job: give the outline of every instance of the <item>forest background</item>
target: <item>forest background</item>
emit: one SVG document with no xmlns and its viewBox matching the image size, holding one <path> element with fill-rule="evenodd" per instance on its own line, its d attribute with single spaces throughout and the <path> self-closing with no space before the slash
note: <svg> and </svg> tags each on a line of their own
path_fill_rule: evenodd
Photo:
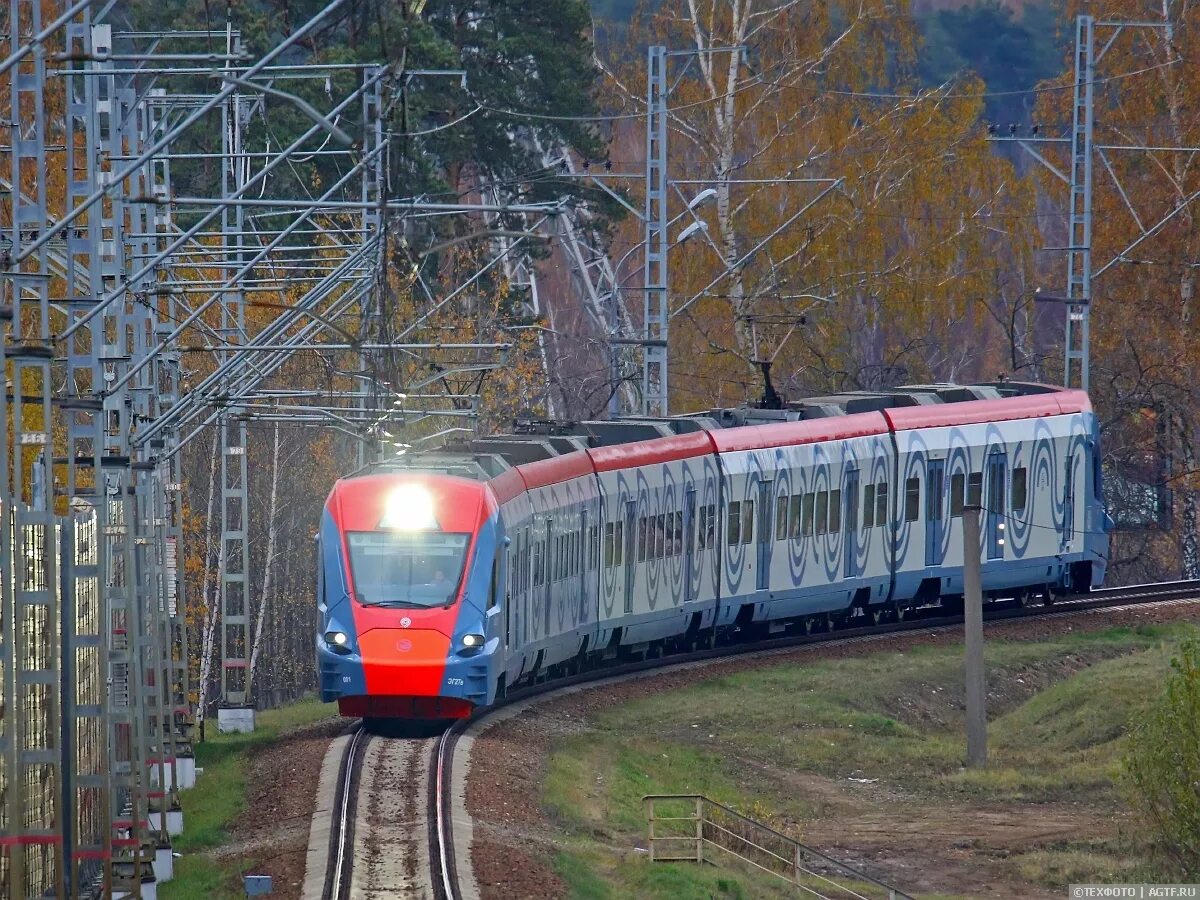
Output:
<svg viewBox="0 0 1200 900">
<path fill-rule="evenodd" d="M 688 216 L 687 197 L 711 185 L 717 201 L 694 211 L 706 228 L 687 248 L 672 250 L 672 413 L 759 400 L 764 362 L 783 397 L 938 380 L 1061 380 L 1063 307 L 1035 301 L 1036 292 L 1063 293 L 1066 188 L 1014 144 L 990 142 L 988 132 L 1069 136 L 1075 0 L 1019 4 L 876 0 L 579 0 L 464 0 L 455 4 L 356 0 L 299 51 L 312 60 L 386 61 L 400 69 L 466 69 L 467 84 L 414 80 L 394 108 L 387 178 L 392 196 L 530 201 L 570 196 L 614 263 L 635 330 L 641 306 L 640 224 L 606 193 L 565 169 L 640 173 L 644 164 L 645 47 L 652 43 L 700 50 L 746 44 L 746 55 L 714 52 L 699 55 L 672 93 L 670 175 L 692 184 L 671 199 L 671 214 Z M 1190 201 L 1200 186 L 1196 152 L 1111 150 L 1095 172 L 1095 265 L 1114 259 L 1146 226 L 1174 212 L 1167 224 L 1095 283 L 1092 394 L 1101 419 L 1109 509 L 1118 521 L 1111 572 L 1114 582 L 1198 576 L 1195 438 L 1200 409 L 1191 305 L 1200 239 Z M 467 242 L 427 255 L 414 250 L 498 224 L 464 216 L 435 224 L 392 221 L 378 305 L 360 311 L 359 331 L 377 339 L 509 341 L 515 344 L 508 366 L 470 385 L 447 374 L 433 385 L 447 395 L 482 391 L 481 431 L 506 429 L 516 415 L 602 416 L 611 393 L 634 390 L 634 376 L 611 378 L 604 325 L 589 314 L 557 243 L 546 242 L 535 258 L 542 302 L 534 310 L 524 287 L 496 272 L 439 305 L 484 260 L 489 247 Z M 270 706 L 313 687 L 314 533 L 331 481 L 353 468 L 354 445 L 326 429 L 250 423 L 252 685 L 258 704 Z M 1122 33 L 1096 71 L 1096 141 L 1111 147 L 1200 146 L 1200 12 L 1188 1 L 1101 0 L 1087 7 L 1096 18 L 1151 20 L 1167 27 Z M 186 452 L 186 582 L 195 682 L 213 700 L 219 549 L 216 435 L 206 435 Z M 321 6 L 314 0 L 252 0 L 227 6 L 190 0 L 125 0 L 117 9 L 138 29 L 222 25 L 229 14 L 253 51 L 267 48 Z M 280 379 L 336 392 L 351 386 L 335 353 L 291 362 Z M 249 140 L 282 145 L 291 126 L 286 111 L 250 125 Z M 421 367 L 411 359 L 381 353 L 373 374 L 406 385 Z M 203 192 L 219 174 L 200 162 L 172 173 L 177 190 Z M 287 297 L 252 297 L 252 328 L 264 326 Z M 642 185 L 635 179 L 607 182 L 635 209 L 642 208 Z M 1069 172 L 1062 145 L 1048 146 L 1046 160 Z M 842 179 L 837 190 L 820 197 L 812 179 Z M 436 426 L 416 422 L 399 437 L 414 441 Z M 271 190 L 308 189 L 283 175 Z M 210 362 L 189 362 L 198 377 Z"/>
</svg>

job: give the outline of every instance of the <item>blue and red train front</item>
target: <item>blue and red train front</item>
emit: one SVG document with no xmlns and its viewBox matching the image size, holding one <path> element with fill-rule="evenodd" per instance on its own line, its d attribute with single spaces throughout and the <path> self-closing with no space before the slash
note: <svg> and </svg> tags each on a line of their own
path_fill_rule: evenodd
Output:
<svg viewBox="0 0 1200 900">
<path fill-rule="evenodd" d="M 322 701 L 338 701 L 341 714 L 348 716 L 436 719 L 464 717 L 476 706 L 492 702 L 498 654 L 498 590 L 495 561 L 499 541 L 497 509 L 491 493 L 483 483 L 464 478 L 417 472 L 371 474 L 337 481 L 326 503 L 318 541 L 318 610 L 317 659 Z"/>
</svg>

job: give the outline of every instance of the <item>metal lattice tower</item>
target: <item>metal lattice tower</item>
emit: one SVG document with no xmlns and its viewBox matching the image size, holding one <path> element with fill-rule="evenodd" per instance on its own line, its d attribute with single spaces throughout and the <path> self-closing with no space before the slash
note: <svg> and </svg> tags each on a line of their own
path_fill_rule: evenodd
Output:
<svg viewBox="0 0 1200 900">
<path fill-rule="evenodd" d="M 644 323 L 643 414 L 650 416 L 668 415 L 668 330 L 669 326 L 667 196 L 667 57 L 665 46 L 650 46 L 647 55 L 646 192 L 644 209 L 645 243 L 644 284 Z"/>
<path fill-rule="evenodd" d="M 221 542 L 219 552 L 219 582 L 221 617 L 221 708 L 240 709 L 248 707 L 247 685 L 249 645 L 249 584 L 247 428 L 240 406 L 231 405 L 220 423 Z M 225 280 L 234 282 L 233 289 L 224 292 L 221 302 L 221 335 L 229 349 L 223 355 L 226 362 L 233 357 L 246 332 L 246 297 L 238 274 L 244 265 L 245 217 L 241 203 L 222 207 L 222 229 Z M 239 91 L 234 91 L 222 107 L 222 196 L 227 199 L 239 196 L 245 185 L 247 160 L 244 153 L 243 132 L 248 108 Z M 229 30 L 227 48 L 230 58 L 240 53 L 240 39 Z"/>
<path fill-rule="evenodd" d="M 1073 91 L 1069 205 L 1067 296 L 1068 306 L 1064 339 L 1064 385 L 1088 390 L 1090 363 L 1089 357 L 1091 282 L 1093 129 L 1094 125 L 1094 20 L 1090 15 L 1077 16 Z"/>
</svg>

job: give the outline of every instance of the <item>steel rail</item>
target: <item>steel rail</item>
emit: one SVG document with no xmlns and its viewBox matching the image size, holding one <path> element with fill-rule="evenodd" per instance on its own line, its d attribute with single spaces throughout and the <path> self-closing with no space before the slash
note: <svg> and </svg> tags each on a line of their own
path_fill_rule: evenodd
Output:
<svg viewBox="0 0 1200 900">
<path fill-rule="evenodd" d="M 341 767 L 337 794 L 334 805 L 334 827 L 331 833 L 333 844 L 333 865 L 327 870 L 323 896 L 332 900 L 339 900 L 345 893 L 347 897 L 352 861 L 349 851 L 354 835 L 353 814 L 355 807 L 352 803 L 362 757 L 359 748 L 365 745 L 366 730 L 361 723 L 355 729 L 347 746 Z"/>
<path fill-rule="evenodd" d="M 436 900 L 460 900 L 450 811 L 453 758 L 456 741 L 469 727 L 476 725 L 510 704 L 577 685 L 598 682 L 681 665 L 768 654 L 809 645 L 863 643 L 917 630 L 946 630 L 962 624 L 963 615 L 912 617 L 884 625 L 872 625 L 748 641 L 605 667 L 509 692 L 506 697 L 445 729 L 436 746 L 430 804 L 435 812 L 435 827 L 429 829 L 437 847 L 431 846 L 431 863 L 438 863 L 434 881 Z M 1129 608 L 1187 601 L 1200 602 L 1200 579 L 1097 589 L 1085 594 L 1076 594 L 1039 607 L 1019 606 L 985 609 L 985 619 L 990 622 L 1024 618 L 1055 618 L 1096 610 Z"/>
</svg>

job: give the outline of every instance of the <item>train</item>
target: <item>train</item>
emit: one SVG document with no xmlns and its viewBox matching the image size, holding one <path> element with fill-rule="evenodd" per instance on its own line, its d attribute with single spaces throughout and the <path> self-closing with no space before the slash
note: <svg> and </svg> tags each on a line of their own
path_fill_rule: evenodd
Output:
<svg viewBox="0 0 1200 900">
<path fill-rule="evenodd" d="M 986 599 L 1050 603 L 1058 594 L 1092 590 L 1105 580 L 1112 521 L 1104 511 L 1098 426 L 1087 393 L 1040 384 L 1002 381 L 973 384 L 929 384 L 813 397 L 774 408 L 723 408 L 687 415 L 574 422 L 525 421 L 508 433 L 401 455 L 339 479 L 327 497 L 318 534 L 317 662 L 321 700 L 338 702 L 340 714 L 368 719 L 456 719 L 495 703 L 518 686 L 566 675 L 616 659 L 654 656 L 741 638 L 895 621 L 922 607 L 961 607 L 964 576 L 963 510 L 980 508 L 982 588 Z"/>
</svg>

